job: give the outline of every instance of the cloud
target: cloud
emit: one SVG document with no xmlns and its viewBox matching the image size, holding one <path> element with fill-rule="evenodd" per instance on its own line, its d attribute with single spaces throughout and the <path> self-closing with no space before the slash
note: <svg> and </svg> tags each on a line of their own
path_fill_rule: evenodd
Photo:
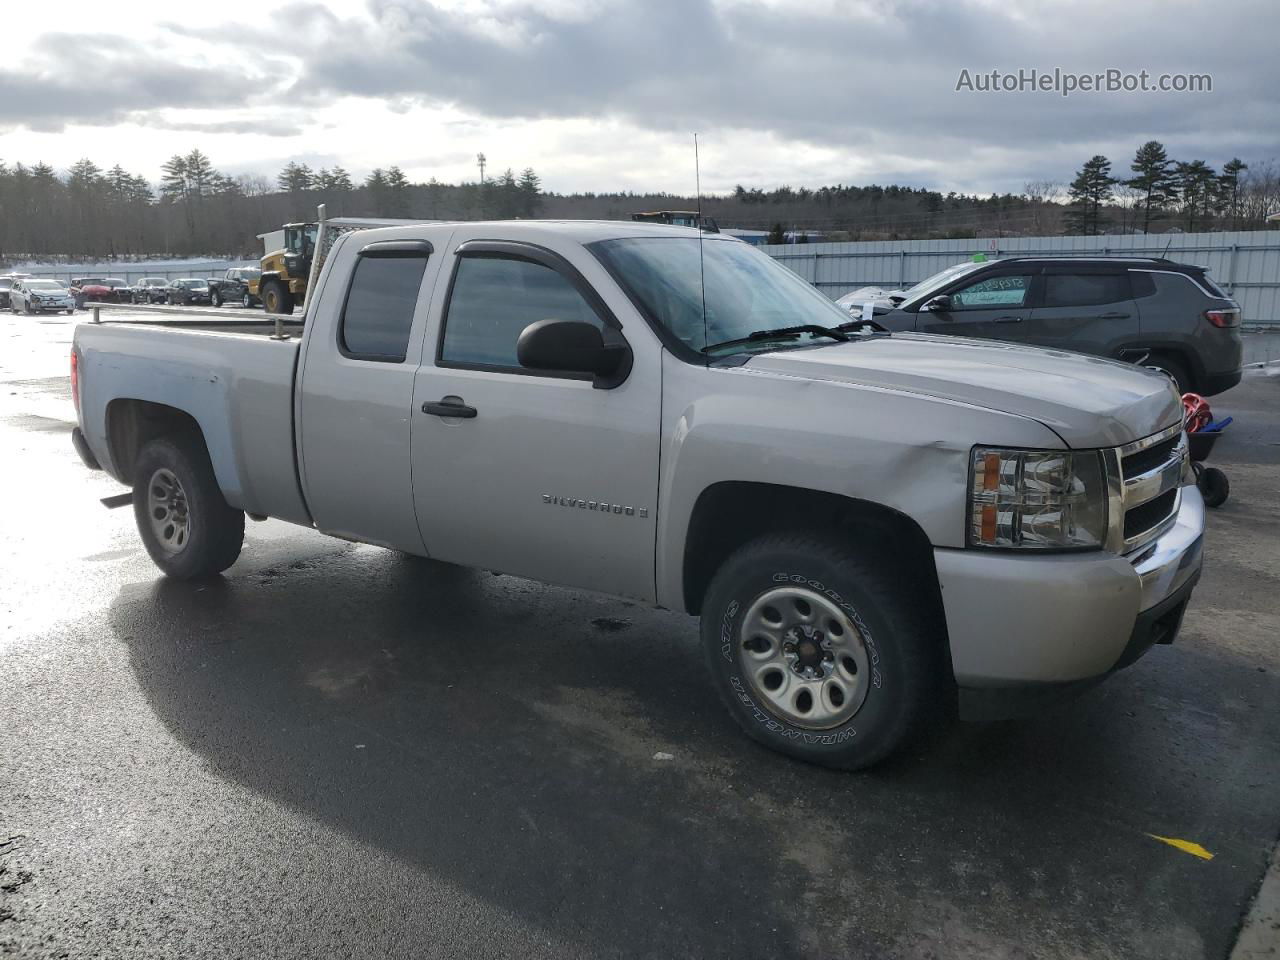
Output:
<svg viewBox="0 0 1280 960">
<path fill-rule="evenodd" d="M 42 35 L 32 42 L 28 61 L 37 67 L 0 67 L 0 128 L 20 126 L 39 132 L 59 132 L 69 124 L 108 125 L 166 108 L 194 108 L 212 110 L 249 104 L 271 88 L 273 80 L 229 61 L 209 65 L 120 35 L 59 33 Z"/>
<path fill-rule="evenodd" d="M 461 111 L 493 118 L 617 118 L 653 131 L 744 130 L 867 154 L 949 158 L 964 166 L 983 150 L 1000 152 L 1014 165 L 1024 155 L 1124 142 L 1126 153 L 1151 136 L 1212 156 L 1225 150 L 1275 151 L 1274 91 L 1280 79 L 1273 43 L 1280 11 L 1270 0 L 1232 0 L 1233 18 L 1254 28 L 1230 34 L 1230 56 L 1224 56 L 1223 5 L 1084 2 L 1067 9 L 1047 0 L 1019 5 L 1017 13 L 977 0 L 919 0 L 837 4 L 737 2 L 705 0 L 614 0 L 573 9 L 536 2 L 492 2 L 468 9 L 422 0 L 370 0 L 367 17 L 337 18 L 318 3 L 295 3 L 281 17 L 306 26 L 311 49 L 290 94 L 315 101 L 341 95 L 454 106 Z M 1066 99 L 1051 93 L 967 93 L 954 90 L 961 71 L 1055 69 L 1084 73 L 1115 68 L 1211 73 L 1213 94 L 1080 93 Z"/>
</svg>

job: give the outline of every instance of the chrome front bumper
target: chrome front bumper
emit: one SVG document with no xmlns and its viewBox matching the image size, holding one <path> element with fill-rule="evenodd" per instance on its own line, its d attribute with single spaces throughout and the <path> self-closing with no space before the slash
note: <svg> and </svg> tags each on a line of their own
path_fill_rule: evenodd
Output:
<svg viewBox="0 0 1280 960">
<path fill-rule="evenodd" d="M 981 688 L 1069 684 L 1101 677 L 1123 665 L 1144 615 L 1178 597 L 1174 604 L 1185 600 L 1201 569 L 1205 506 L 1194 485 L 1182 487 L 1175 519 L 1153 542 L 1123 557 L 1107 552 L 1027 556 L 969 550 L 935 548 L 935 563 L 940 583 L 956 681 L 962 687 Z"/>
</svg>

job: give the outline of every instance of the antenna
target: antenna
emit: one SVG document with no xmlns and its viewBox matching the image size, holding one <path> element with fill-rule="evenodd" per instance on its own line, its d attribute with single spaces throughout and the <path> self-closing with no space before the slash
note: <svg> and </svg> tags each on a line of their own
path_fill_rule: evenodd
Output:
<svg viewBox="0 0 1280 960">
<path fill-rule="evenodd" d="M 698 135 L 694 132 L 693 137 L 695 154 L 696 221 L 695 226 L 698 232 L 698 243 L 699 261 L 702 323 L 704 330 L 704 337 L 703 344 L 704 348 L 709 344 L 709 336 L 707 326 L 705 282 L 705 263 L 703 254 L 702 203 L 700 184 L 700 167 L 698 145 Z"/>
<path fill-rule="evenodd" d="M 1161 259 L 1167 259 L 1167 255 L 1171 246 L 1173 238 L 1173 234 L 1170 234 L 1169 239 L 1167 243 L 1164 251 L 1162 254 Z"/>
</svg>

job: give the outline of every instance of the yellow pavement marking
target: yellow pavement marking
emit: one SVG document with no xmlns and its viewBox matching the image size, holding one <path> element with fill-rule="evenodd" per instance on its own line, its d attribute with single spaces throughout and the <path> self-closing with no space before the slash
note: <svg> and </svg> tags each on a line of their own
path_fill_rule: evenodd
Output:
<svg viewBox="0 0 1280 960">
<path fill-rule="evenodd" d="M 1183 839 L 1166 837 L 1147 833 L 1149 837 L 1169 845 L 1184 852 L 1204 860 L 1212 860 L 1215 855 L 1197 843 Z"/>
</svg>

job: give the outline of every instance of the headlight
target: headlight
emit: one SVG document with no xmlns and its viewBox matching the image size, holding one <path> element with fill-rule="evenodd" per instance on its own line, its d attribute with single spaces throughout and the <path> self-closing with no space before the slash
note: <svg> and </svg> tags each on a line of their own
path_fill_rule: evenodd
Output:
<svg viewBox="0 0 1280 960">
<path fill-rule="evenodd" d="M 1107 489 L 1100 454 L 1096 451 L 1024 451 L 977 447 L 972 452 L 968 541 L 971 546 L 1051 550 L 1100 548 L 1107 540 Z"/>
</svg>

